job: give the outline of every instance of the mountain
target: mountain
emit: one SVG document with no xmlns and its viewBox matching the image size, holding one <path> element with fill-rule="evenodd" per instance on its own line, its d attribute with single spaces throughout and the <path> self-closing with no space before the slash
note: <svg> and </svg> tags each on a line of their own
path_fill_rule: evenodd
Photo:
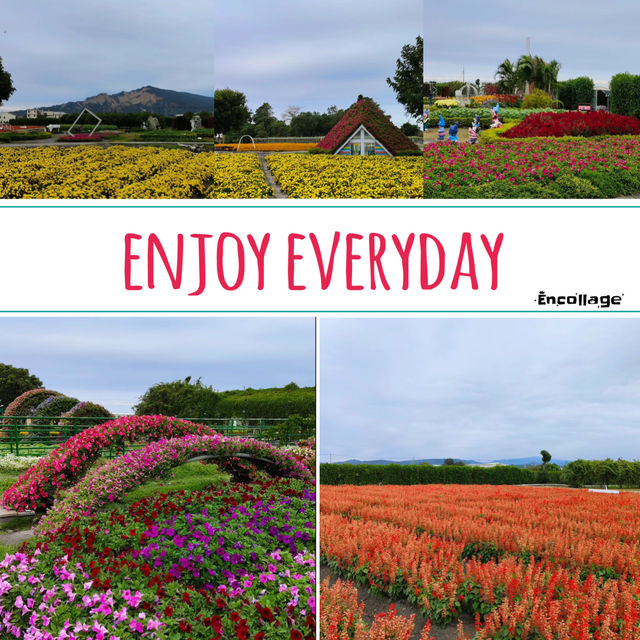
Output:
<svg viewBox="0 0 640 640">
<path fill-rule="evenodd" d="M 502 459 L 493 461 L 503 464 L 518 466 L 523 467 L 539 465 L 541 464 L 541 460 L 540 456 L 532 456 L 534 457 L 518 458 Z M 557 459 L 552 459 L 550 463 L 556 464 L 561 467 L 562 467 L 569 463 L 569 460 Z"/>
<path fill-rule="evenodd" d="M 83 101 L 74 101 L 38 108 L 49 111 L 61 111 L 67 113 L 80 113 L 84 107 L 98 113 L 112 112 L 117 113 L 130 113 L 151 112 L 166 116 L 173 116 L 187 112 L 192 112 L 196 113 L 204 111 L 213 112 L 213 98 L 206 96 L 184 92 L 175 91 L 148 86 L 130 91 L 124 91 L 110 95 L 103 93 L 87 98 Z M 26 115 L 26 111 L 14 111 L 15 115 Z"/>
<path fill-rule="evenodd" d="M 445 458 L 433 458 L 431 459 L 421 459 L 397 461 L 387 460 L 369 460 L 365 461 L 356 459 L 351 459 L 341 462 L 336 464 L 359 464 L 382 465 L 392 464 L 405 465 L 427 463 L 433 465 L 443 465 Z M 524 467 L 532 466 L 541 464 L 540 455 L 533 457 L 492 460 L 489 464 L 494 463 Z M 559 459 L 560 460 L 552 459 L 552 463 L 556 464 L 561 467 L 567 464 L 570 461 Z M 466 465 L 471 465 L 486 464 L 475 460 L 462 459 Z M 460 459 L 454 459 L 457 463 Z"/>
<path fill-rule="evenodd" d="M 385 460 L 373 460 L 365 461 L 354 459 L 346 460 L 337 464 L 359 464 L 382 465 L 392 464 L 405 465 L 418 464 L 425 463 L 433 465 L 443 465 L 445 458 L 439 458 L 437 459 L 421 459 L 397 461 Z M 462 460 L 465 464 L 470 465 L 478 464 L 478 462 L 473 460 Z M 455 461 L 459 461 L 459 459 L 454 459 Z"/>
</svg>

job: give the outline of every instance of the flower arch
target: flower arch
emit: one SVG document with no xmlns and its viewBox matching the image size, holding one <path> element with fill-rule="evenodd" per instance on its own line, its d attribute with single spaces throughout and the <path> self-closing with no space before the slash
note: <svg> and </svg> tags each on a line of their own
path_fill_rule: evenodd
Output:
<svg viewBox="0 0 640 640">
<path fill-rule="evenodd" d="M 171 469 L 199 457 L 231 457 L 243 454 L 251 459 L 267 461 L 277 476 L 298 478 L 314 483 L 314 475 L 307 467 L 287 451 L 253 439 L 223 436 L 219 434 L 211 435 L 198 435 L 190 434 L 179 438 L 163 439 L 149 444 L 143 449 L 132 451 L 92 470 L 58 500 L 36 527 L 36 533 L 52 533 L 79 515 L 87 515 L 109 502 L 115 502 L 131 489 L 166 473 Z"/>
</svg>

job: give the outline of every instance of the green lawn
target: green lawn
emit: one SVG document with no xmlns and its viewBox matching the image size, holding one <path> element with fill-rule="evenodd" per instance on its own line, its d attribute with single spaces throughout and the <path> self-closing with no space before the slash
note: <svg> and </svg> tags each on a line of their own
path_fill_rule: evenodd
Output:
<svg viewBox="0 0 640 640">
<path fill-rule="evenodd" d="M 125 504 L 131 504 L 141 499 L 152 495 L 157 492 L 178 491 L 182 490 L 191 491 L 198 491 L 212 485 L 230 480 L 229 474 L 223 472 L 214 464 L 203 464 L 199 462 L 192 462 L 180 466 L 173 469 L 169 477 L 148 482 L 132 491 L 121 502 Z"/>
</svg>

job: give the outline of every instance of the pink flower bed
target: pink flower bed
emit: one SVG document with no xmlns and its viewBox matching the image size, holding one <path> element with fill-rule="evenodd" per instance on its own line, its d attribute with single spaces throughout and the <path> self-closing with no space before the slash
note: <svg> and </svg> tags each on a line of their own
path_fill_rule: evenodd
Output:
<svg viewBox="0 0 640 640">
<path fill-rule="evenodd" d="M 72 437 L 41 459 L 2 495 L 1 505 L 7 508 L 22 511 L 30 509 L 41 510 L 51 503 L 57 490 L 76 482 L 99 456 L 103 449 L 112 445 L 139 440 L 150 441 L 193 434 L 202 435 L 213 435 L 217 432 L 210 427 L 185 420 L 158 415 L 159 416 L 127 416 L 91 427 Z"/>
</svg>

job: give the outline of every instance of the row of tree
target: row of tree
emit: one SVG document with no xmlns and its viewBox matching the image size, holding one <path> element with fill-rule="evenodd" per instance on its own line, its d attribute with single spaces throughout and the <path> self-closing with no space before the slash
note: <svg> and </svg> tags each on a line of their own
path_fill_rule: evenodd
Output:
<svg viewBox="0 0 640 640">
<path fill-rule="evenodd" d="M 216 130 L 231 139 L 247 134 L 256 137 L 313 137 L 324 136 L 342 117 L 347 109 L 343 107 L 331 106 L 323 113 L 317 111 L 303 112 L 299 106 L 289 106 L 280 117 L 276 116 L 271 105 L 266 101 L 252 113 L 247 104 L 247 99 L 244 93 L 228 88 L 214 91 L 214 107 Z M 396 68 L 393 78 L 386 78 L 387 84 L 394 90 L 398 102 L 404 106 L 406 114 L 411 118 L 416 120 L 420 118 L 422 111 L 423 85 L 423 38 L 418 36 L 415 43 L 404 45 L 396 62 Z M 402 129 L 409 135 L 418 135 L 420 130 L 416 123 L 407 122 Z"/>
<path fill-rule="evenodd" d="M 498 87 L 501 93 L 513 93 L 517 91 L 527 94 L 537 88 L 554 95 L 558 84 L 557 78 L 561 65 L 557 60 L 546 61 L 539 56 L 523 55 L 514 63 L 508 57 L 498 66 L 495 75 L 498 81 Z"/>
<path fill-rule="evenodd" d="M 315 418 L 315 387 L 300 387 L 293 382 L 283 387 L 278 388 L 233 390 L 220 392 L 205 384 L 199 379 L 194 381 L 189 377 L 182 380 L 157 384 L 150 387 L 140 399 L 134 410 L 138 415 L 152 415 L 159 414 L 198 419 L 203 418 L 285 418 L 291 416 L 299 416 L 303 418 Z M 0 409 L 6 408 L 13 400 L 27 391 L 44 387 L 42 381 L 26 369 L 0 363 Z"/>
</svg>

